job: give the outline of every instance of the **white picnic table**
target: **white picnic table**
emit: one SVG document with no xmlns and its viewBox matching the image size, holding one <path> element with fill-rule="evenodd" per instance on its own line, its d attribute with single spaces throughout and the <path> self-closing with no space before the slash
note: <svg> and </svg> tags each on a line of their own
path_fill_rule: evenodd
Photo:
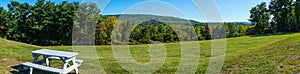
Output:
<svg viewBox="0 0 300 74">
<path fill-rule="evenodd" d="M 60 51 L 45 49 L 39 49 L 41 50 L 32 51 L 32 56 L 33 54 L 34 59 L 32 63 L 28 62 L 22 64 L 29 67 L 30 67 L 30 74 L 32 74 L 33 70 L 33 69 L 37 69 L 53 72 L 61 74 L 66 74 L 72 71 L 73 70 L 75 70 L 76 74 L 78 74 L 78 68 L 81 64 L 84 61 L 76 59 L 76 56 L 79 54 L 75 52 L 70 52 Z M 62 60 L 64 62 L 63 69 L 54 68 L 50 66 L 50 61 L 51 59 Z M 43 56 L 43 58 L 44 59 L 40 60 L 37 59 L 41 56 Z M 46 66 L 42 66 L 41 64 L 45 63 L 46 61 Z M 68 63 L 70 62 L 74 63 L 71 65 Z"/>
</svg>

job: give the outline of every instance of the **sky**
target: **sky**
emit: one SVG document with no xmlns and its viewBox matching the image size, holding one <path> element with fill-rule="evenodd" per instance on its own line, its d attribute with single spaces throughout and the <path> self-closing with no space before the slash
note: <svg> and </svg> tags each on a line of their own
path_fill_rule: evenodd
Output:
<svg viewBox="0 0 300 74">
<path fill-rule="evenodd" d="M 158 15 L 162 15 L 171 16 L 189 19 L 204 22 L 206 21 L 201 12 L 194 4 L 191 0 L 83 0 L 89 2 L 91 2 L 89 1 L 95 2 L 99 5 L 98 6 L 102 11 L 101 13 L 104 15 L 125 14 L 146 14 L 142 12 L 147 10 L 147 9 L 151 10 L 151 6 L 153 6 L 153 8 L 156 8 L 156 12 L 152 13 L 149 12 L 149 14 Z M 221 22 L 241 22 L 248 21 L 250 15 L 249 10 L 253 7 L 262 2 L 267 2 L 268 4 L 271 0 L 215 0 L 215 3 L 218 8 L 220 14 L 223 21 L 218 21 Z M 7 4 L 9 4 L 11 0 L 4 0 L 0 2 L 0 7 L 5 7 L 3 8 L 7 9 Z M 13 0 L 23 3 L 23 2 L 27 2 L 30 4 L 34 4 L 37 0 Z M 62 2 L 64 0 L 49 0 L 58 3 Z M 67 0 L 70 2 L 74 1 L 83 2 L 82 0 Z M 177 11 L 181 13 L 183 15 L 174 15 Z M 143 4 L 145 5 L 144 9 L 139 11 L 138 7 L 139 8 L 143 8 Z M 151 1 L 155 2 L 151 5 Z M 200 1 L 205 3 L 205 0 Z M 166 11 L 169 10 L 169 12 L 163 12 Z M 159 9 L 160 6 L 162 10 Z M 147 3 L 148 1 L 148 5 L 146 5 Z M 161 2 L 161 4 L 158 3 Z M 209 8 L 209 6 L 206 7 Z"/>
</svg>

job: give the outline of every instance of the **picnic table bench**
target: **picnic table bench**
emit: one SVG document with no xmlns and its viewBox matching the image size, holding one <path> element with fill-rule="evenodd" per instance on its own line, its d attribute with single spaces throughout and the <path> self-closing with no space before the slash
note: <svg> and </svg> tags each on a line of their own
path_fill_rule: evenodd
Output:
<svg viewBox="0 0 300 74">
<path fill-rule="evenodd" d="M 33 54 L 34 59 L 32 63 L 30 62 L 23 63 L 23 65 L 30 67 L 30 72 L 28 73 L 32 74 L 33 73 L 33 69 L 37 69 L 51 72 L 62 74 L 66 74 L 72 71 L 73 70 L 75 70 L 76 74 L 78 74 L 78 68 L 81 64 L 83 61 L 84 60 L 80 60 L 76 59 L 76 56 L 79 54 L 75 52 L 68 52 L 60 51 L 45 49 L 39 49 L 41 50 L 32 51 L 32 56 Z M 50 60 L 53 60 L 51 59 L 58 60 L 62 60 L 64 64 L 63 67 L 63 69 L 54 68 L 50 66 Z M 38 60 L 38 58 L 39 56 L 43 56 L 43 58 L 42 60 Z M 46 66 L 41 65 L 41 64 L 45 63 L 46 61 Z M 71 65 L 68 63 L 70 62 L 74 63 Z"/>
</svg>

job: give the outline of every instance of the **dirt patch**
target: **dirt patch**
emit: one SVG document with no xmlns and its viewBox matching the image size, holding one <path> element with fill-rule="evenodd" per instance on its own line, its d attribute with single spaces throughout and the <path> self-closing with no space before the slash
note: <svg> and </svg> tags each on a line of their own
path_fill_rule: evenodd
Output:
<svg viewBox="0 0 300 74">
<path fill-rule="evenodd" d="M 222 71 L 222 74 L 236 74 L 240 72 L 241 71 L 241 67 L 237 66 L 232 66 L 232 69 L 227 71 Z"/>
<path fill-rule="evenodd" d="M 9 74 L 14 71 L 19 71 L 13 68 L 12 67 L 22 64 L 22 61 L 19 61 L 13 58 L 2 58 L 0 61 L 1 62 L 0 65 L 0 72 L 5 74 Z"/>
</svg>

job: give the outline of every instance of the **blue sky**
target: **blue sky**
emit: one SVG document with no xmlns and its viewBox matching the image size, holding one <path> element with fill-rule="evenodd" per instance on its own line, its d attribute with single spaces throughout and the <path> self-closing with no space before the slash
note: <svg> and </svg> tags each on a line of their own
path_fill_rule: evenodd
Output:
<svg viewBox="0 0 300 74">
<path fill-rule="evenodd" d="M 249 18 L 250 13 L 249 12 L 250 9 L 263 1 L 268 3 L 271 1 L 269 0 L 215 0 L 218 7 L 219 8 L 222 19 L 227 22 L 238 21 L 247 21 Z M 110 2 L 107 0 L 84 0 L 87 1 L 92 1 L 97 3 L 99 8 L 101 8 L 102 12 L 103 15 L 107 15 L 120 14 L 124 13 L 126 10 L 135 5 L 143 2 L 147 0 L 111 0 Z M 172 16 L 191 19 L 199 21 L 205 21 L 202 15 L 195 5 L 193 5 L 192 1 L 188 0 L 159 0 L 166 3 L 172 6 L 182 12 L 185 17 L 173 15 L 169 15 Z M 7 4 L 10 3 L 10 0 L 3 0 L 5 1 L 1 1 L 0 6 L 6 8 L 7 8 Z M 15 1 L 23 2 L 27 2 L 31 4 L 33 4 L 38 0 L 17 0 Z M 50 0 L 58 3 L 62 1 L 64 0 Z M 78 1 L 80 2 L 82 0 L 67 0 L 70 1 Z M 148 0 L 151 1 L 160 1 L 158 0 Z M 153 14 L 156 15 L 160 15 L 158 14 Z M 204 1 L 206 0 L 202 0 Z"/>
</svg>

